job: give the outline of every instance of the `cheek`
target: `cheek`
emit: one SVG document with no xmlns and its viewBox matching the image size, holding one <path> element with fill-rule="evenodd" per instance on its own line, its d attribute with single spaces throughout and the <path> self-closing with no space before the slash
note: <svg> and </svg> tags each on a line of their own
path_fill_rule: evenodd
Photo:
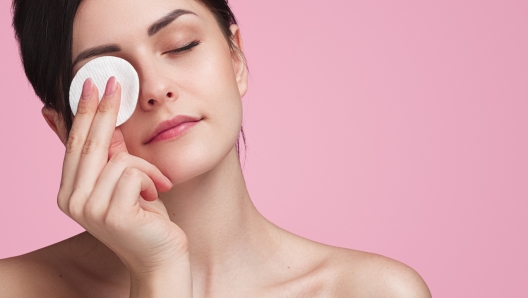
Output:
<svg viewBox="0 0 528 298">
<path fill-rule="evenodd" d="M 146 129 L 144 128 L 138 128 L 135 124 L 139 122 L 134 122 L 130 120 L 121 126 L 120 126 L 125 142 L 128 152 L 133 155 L 141 157 L 141 153 L 144 139 L 140 139 L 146 131 L 153 128 Z M 141 132 L 142 134 L 136 133 Z"/>
<path fill-rule="evenodd" d="M 210 70 L 214 75 L 210 77 L 210 84 L 202 90 L 207 90 L 208 94 L 204 96 L 208 101 L 204 110 L 204 116 L 210 118 L 210 122 L 217 134 L 213 137 L 220 138 L 224 138 L 224 140 L 217 140 L 217 142 L 226 142 L 233 146 L 239 132 L 242 119 L 242 109 L 240 96 L 233 69 L 230 59 L 216 60 L 215 69 Z"/>
<path fill-rule="evenodd" d="M 203 116 L 204 120 L 196 130 L 185 137 L 173 142 L 160 143 L 155 146 L 145 146 L 135 132 L 146 130 L 138 124 L 149 121 L 145 119 L 136 119 L 123 125 L 122 129 L 130 153 L 147 160 L 155 165 L 175 182 L 180 182 L 204 172 L 210 169 L 220 162 L 232 149 L 239 135 L 242 121 L 242 106 L 233 68 L 229 49 L 217 48 L 201 55 L 196 55 L 196 60 L 178 69 L 179 74 L 173 75 L 171 79 L 179 91 L 178 99 L 174 102 L 167 102 L 171 111 L 175 112 L 179 109 Z M 140 117 L 148 117 L 148 113 Z"/>
<path fill-rule="evenodd" d="M 191 104 L 197 106 L 204 117 L 208 119 L 215 128 L 232 129 L 236 130 L 236 126 L 240 127 L 242 118 L 242 109 L 240 95 L 232 62 L 230 50 L 226 43 L 225 39 L 217 42 L 216 46 L 207 48 L 203 55 L 197 55 L 198 58 L 188 70 L 182 81 L 179 83 L 182 97 L 190 97 Z"/>
<path fill-rule="evenodd" d="M 186 71 L 184 83 L 180 87 L 184 93 L 188 91 L 190 95 L 196 95 L 198 99 L 208 99 L 215 100 L 219 98 L 233 98 L 238 92 L 234 73 L 229 54 L 222 51 L 214 52 L 214 51 L 208 55 L 204 55 L 204 58 L 199 61 Z"/>
</svg>

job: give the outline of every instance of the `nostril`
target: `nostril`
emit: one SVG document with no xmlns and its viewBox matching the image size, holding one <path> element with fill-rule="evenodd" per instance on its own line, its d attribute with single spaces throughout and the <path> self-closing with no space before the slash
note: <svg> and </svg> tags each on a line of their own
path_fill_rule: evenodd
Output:
<svg viewBox="0 0 528 298">
<path fill-rule="evenodd" d="M 152 105 L 154 104 L 154 100 L 152 99 L 151 99 L 147 102 Z"/>
<path fill-rule="evenodd" d="M 167 97 L 172 98 L 173 95 L 172 92 L 168 92 L 167 95 Z"/>
</svg>

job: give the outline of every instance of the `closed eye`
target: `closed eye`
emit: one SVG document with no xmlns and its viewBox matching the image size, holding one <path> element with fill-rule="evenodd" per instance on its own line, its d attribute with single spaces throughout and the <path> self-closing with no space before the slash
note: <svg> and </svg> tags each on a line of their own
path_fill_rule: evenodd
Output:
<svg viewBox="0 0 528 298">
<path fill-rule="evenodd" d="M 182 52 L 189 51 L 193 48 L 201 43 L 200 41 L 196 40 L 194 41 L 193 41 L 187 45 L 183 47 L 173 50 L 166 52 L 164 53 L 169 55 L 174 54 L 178 54 Z"/>
</svg>

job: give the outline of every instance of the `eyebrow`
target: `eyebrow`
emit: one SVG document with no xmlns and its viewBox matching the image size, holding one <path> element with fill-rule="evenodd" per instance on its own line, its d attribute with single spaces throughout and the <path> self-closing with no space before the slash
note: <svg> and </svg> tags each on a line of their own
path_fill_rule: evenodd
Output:
<svg viewBox="0 0 528 298">
<path fill-rule="evenodd" d="M 182 9 L 176 9 L 155 22 L 149 27 L 147 32 L 149 37 L 151 37 L 170 24 L 179 17 L 186 14 L 192 14 L 197 16 L 197 14 L 191 11 Z M 92 57 L 121 51 L 121 49 L 118 45 L 114 44 L 109 44 L 90 48 L 82 52 L 77 56 L 72 65 L 72 68 L 81 61 Z"/>
<path fill-rule="evenodd" d="M 177 9 L 168 14 L 157 21 L 149 27 L 148 32 L 148 36 L 152 36 L 162 29 L 167 26 L 179 17 L 186 14 L 192 14 L 196 15 L 195 13 L 188 10 L 181 9 Z"/>
<path fill-rule="evenodd" d="M 78 62 L 92 57 L 110 53 L 118 52 L 122 50 L 121 49 L 118 45 L 102 45 L 104 46 L 93 47 L 95 48 L 90 48 L 80 53 L 75 60 L 72 65 L 72 69 Z"/>
</svg>

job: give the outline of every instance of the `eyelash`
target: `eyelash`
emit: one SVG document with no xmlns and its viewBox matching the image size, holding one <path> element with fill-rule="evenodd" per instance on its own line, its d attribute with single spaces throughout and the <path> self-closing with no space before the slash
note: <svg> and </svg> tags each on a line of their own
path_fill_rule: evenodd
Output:
<svg viewBox="0 0 528 298">
<path fill-rule="evenodd" d="M 181 53 L 182 52 L 189 51 L 193 48 L 201 43 L 200 41 L 196 40 L 193 41 L 187 45 L 183 47 L 173 50 L 166 52 L 166 54 L 172 55 Z"/>
</svg>

